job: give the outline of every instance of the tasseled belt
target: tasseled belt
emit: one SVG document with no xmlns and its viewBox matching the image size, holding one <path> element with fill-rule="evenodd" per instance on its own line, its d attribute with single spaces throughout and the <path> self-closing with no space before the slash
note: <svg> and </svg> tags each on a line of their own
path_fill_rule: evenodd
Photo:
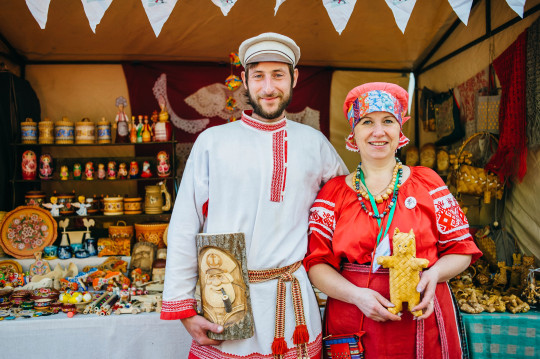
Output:
<svg viewBox="0 0 540 359">
<path fill-rule="evenodd" d="M 307 348 L 307 344 L 309 337 L 305 319 L 300 285 L 298 280 L 293 274 L 303 263 L 300 261 L 285 267 L 265 270 L 249 270 L 248 273 L 250 283 L 258 283 L 274 279 L 278 279 L 277 289 L 275 329 L 274 340 L 272 344 L 272 352 L 275 358 L 279 358 L 287 353 L 288 348 L 284 337 L 285 323 L 286 282 L 291 281 L 291 288 L 293 304 L 295 315 L 296 327 L 293 336 L 293 342 L 297 348 L 299 358 L 308 357 Z"/>
</svg>

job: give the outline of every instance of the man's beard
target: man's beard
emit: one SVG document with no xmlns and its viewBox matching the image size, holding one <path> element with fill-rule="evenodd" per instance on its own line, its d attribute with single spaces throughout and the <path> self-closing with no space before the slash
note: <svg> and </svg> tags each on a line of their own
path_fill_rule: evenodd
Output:
<svg viewBox="0 0 540 359">
<path fill-rule="evenodd" d="M 247 103 L 253 108 L 253 113 L 259 116 L 264 119 L 268 120 L 272 120 L 277 118 L 281 116 L 292 100 L 292 94 L 293 88 L 291 83 L 290 90 L 288 96 L 284 97 L 280 97 L 280 102 L 278 107 L 275 111 L 269 112 L 265 111 L 259 104 L 252 96 L 248 88 L 246 92 L 247 99 Z"/>
</svg>

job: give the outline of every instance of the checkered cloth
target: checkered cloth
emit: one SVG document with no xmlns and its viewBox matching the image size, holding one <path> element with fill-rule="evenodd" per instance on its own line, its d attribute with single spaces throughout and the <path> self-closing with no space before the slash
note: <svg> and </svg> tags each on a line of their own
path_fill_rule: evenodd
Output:
<svg viewBox="0 0 540 359">
<path fill-rule="evenodd" d="M 540 358 L 540 312 L 531 312 L 525 313 L 514 314 L 506 313 L 496 313 L 466 314 L 462 313 L 463 320 L 466 329 L 469 348 L 471 358 L 475 359 L 480 358 L 504 359 L 513 358 Z"/>
</svg>

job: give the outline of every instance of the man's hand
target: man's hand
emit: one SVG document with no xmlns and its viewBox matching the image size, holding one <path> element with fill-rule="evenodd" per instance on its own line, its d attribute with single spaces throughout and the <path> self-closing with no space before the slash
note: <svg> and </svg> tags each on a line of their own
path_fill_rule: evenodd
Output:
<svg viewBox="0 0 540 359">
<path fill-rule="evenodd" d="M 213 340 L 207 337 L 207 331 L 211 331 L 215 333 L 220 333 L 223 331 L 223 327 L 217 324 L 211 322 L 202 316 L 196 315 L 191 317 L 182 319 L 181 320 L 184 326 L 188 332 L 196 342 L 200 345 L 218 345 L 223 341 Z"/>
</svg>

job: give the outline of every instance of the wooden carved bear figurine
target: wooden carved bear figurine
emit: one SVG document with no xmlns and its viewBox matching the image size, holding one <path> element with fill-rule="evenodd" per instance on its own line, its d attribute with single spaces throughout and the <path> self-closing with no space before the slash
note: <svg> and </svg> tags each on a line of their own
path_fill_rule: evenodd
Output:
<svg viewBox="0 0 540 359">
<path fill-rule="evenodd" d="M 419 304 L 420 300 L 420 294 L 416 289 L 420 279 L 419 273 L 422 269 L 427 267 L 430 262 L 426 259 L 416 258 L 416 252 L 415 237 L 412 228 L 409 233 L 401 232 L 396 227 L 393 238 L 393 256 L 382 256 L 377 258 L 377 262 L 384 267 L 390 269 L 389 281 L 390 289 L 390 301 L 396 306 L 388 309 L 391 313 L 396 314 L 402 311 L 402 303 L 407 301 L 409 310 Z M 412 312 L 413 316 L 418 316 L 422 315 L 422 310 Z"/>
</svg>

